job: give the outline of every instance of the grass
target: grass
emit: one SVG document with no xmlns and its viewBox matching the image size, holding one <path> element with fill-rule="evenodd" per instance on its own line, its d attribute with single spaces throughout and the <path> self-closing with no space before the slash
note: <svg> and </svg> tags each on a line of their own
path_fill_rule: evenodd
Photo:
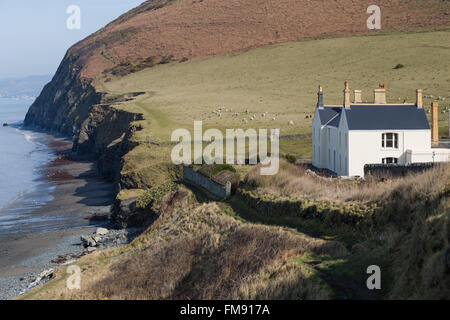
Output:
<svg viewBox="0 0 450 320">
<path fill-rule="evenodd" d="M 443 164 L 435 169 L 423 173 L 411 174 L 404 178 L 394 178 L 388 181 L 384 181 L 368 176 L 365 181 L 359 181 L 335 179 L 328 179 L 307 172 L 307 167 L 294 165 L 282 160 L 280 163 L 280 170 L 276 175 L 270 176 L 261 176 L 259 173 L 259 165 L 250 170 L 245 179 L 246 185 L 255 190 L 258 194 L 267 196 L 271 198 L 278 199 L 281 197 L 286 197 L 293 200 L 300 199 L 307 199 L 338 202 L 362 202 L 366 203 L 381 202 L 388 200 L 396 190 L 403 191 L 408 190 L 423 196 L 434 196 L 443 190 L 450 180 L 450 171 L 447 165 Z"/>
<path fill-rule="evenodd" d="M 393 103 L 402 102 L 407 97 L 409 102 L 415 102 L 415 88 L 422 88 L 425 95 L 448 97 L 450 78 L 446 71 L 450 68 L 450 48 L 448 44 L 449 31 L 432 32 L 339 38 L 296 42 L 254 49 L 240 55 L 191 60 L 184 63 L 161 65 L 103 84 L 109 92 L 145 91 L 153 94 L 135 104 L 146 116 L 149 126 L 144 126 L 151 136 L 162 141 L 169 141 L 171 133 L 175 128 L 185 128 L 192 130 L 194 120 L 203 120 L 205 128 L 281 128 L 281 135 L 310 133 L 312 119 L 305 116 L 313 114 L 316 102 L 317 85 L 324 84 L 325 103 L 336 104 L 342 101 L 343 80 L 350 79 L 351 89 L 363 89 L 363 100 L 372 100 L 372 89 L 383 83 L 387 83 L 387 100 Z M 290 140 L 283 140 L 280 148 L 289 149 L 289 145 L 295 148 L 290 152 L 307 157 L 310 151 L 299 146 Z M 224 107 L 220 118 L 211 111 Z M 442 108 L 450 107 L 450 100 L 440 102 Z M 404 64 L 404 69 L 392 69 L 398 64 Z M 433 99 L 426 98 L 424 102 L 427 107 Z M 250 122 L 249 115 L 256 115 L 256 120 Z M 242 122 L 243 117 L 248 119 L 248 125 Z M 287 125 L 290 120 L 294 121 L 294 126 Z M 267 112 L 267 117 L 261 117 L 262 112 Z M 238 111 L 239 117 L 232 117 Z M 248 109 L 250 114 L 244 112 Z"/>
<path fill-rule="evenodd" d="M 215 203 L 206 203 L 202 204 L 185 202 L 190 197 L 188 192 L 178 204 L 162 210 L 160 218 L 140 236 L 127 246 L 83 257 L 77 263 L 82 269 L 82 291 L 70 291 L 65 288 L 65 267 L 58 268 L 56 280 L 33 290 L 23 298 L 30 299 L 124 299 L 323 299 L 332 298 L 332 293 L 313 271 L 305 269 L 302 265 L 293 261 L 307 252 L 331 257 L 346 254 L 346 250 L 340 243 L 311 238 L 305 235 L 288 232 L 279 228 L 246 223 L 233 218 L 227 214 Z M 173 198 L 167 200 L 172 203 Z"/>
<path fill-rule="evenodd" d="M 450 34 L 449 30 L 401 34 L 390 33 L 385 35 L 327 39 L 295 42 L 259 48 L 234 56 L 199 58 L 180 63 L 160 65 L 99 85 L 113 95 L 140 91 L 148 93 L 132 101 L 121 103 L 114 107 L 144 114 L 145 120 L 136 123 L 141 129 L 134 134 L 133 140 L 145 146 L 139 146 L 126 156 L 123 175 L 126 188 L 148 188 L 168 178 L 167 168 L 171 168 L 170 153 L 171 134 L 175 129 L 186 128 L 192 133 L 194 120 L 203 120 L 203 132 L 211 127 L 223 131 L 227 128 L 281 128 L 280 155 L 290 154 L 300 159 L 310 159 L 312 154 L 311 137 L 312 118 L 306 117 L 313 114 L 316 103 L 317 84 L 324 85 L 325 103 L 332 104 L 342 102 L 343 80 L 350 79 L 351 89 L 363 89 L 363 100 L 372 100 L 372 90 L 380 83 L 387 83 L 387 102 L 402 102 L 407 96 L 409 101 L 414 101 L 416 88 L 422 88 L 425 95 L 448 97 L 449 93 L 450 75 L 444 71 L 450 69 L 450 46 L 446 42 Z M 444 113 L 440 113 L 441 135 L 445 136 L 448 131 Z M 450 98 L 440 102 L 440 111 L 450 106 Z M 433 99 L 425 97 L 424 101 L 427 111 Z M 406 67 L 396 70 L 392 68 L 400 63 Z M 212 112 L 221 108 L 221 117 Z M 287 125 L 291 119 L 295 125 Z M 249 120 L 255 114 L 255 120 Z M 138 183 L 132 184 L 134 178 Z M 243 117 L 248 123 L 242 122 Z"/>
</svg>

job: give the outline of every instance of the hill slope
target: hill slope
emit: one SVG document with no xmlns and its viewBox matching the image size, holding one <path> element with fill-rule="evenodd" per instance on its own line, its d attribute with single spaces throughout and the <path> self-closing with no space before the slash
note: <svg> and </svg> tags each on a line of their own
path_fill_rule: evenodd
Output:
<svg viewBox="0 0 450 320">
<path fill-rule="evenodd" d="M 331 36 L 377 33 L 366 28 L 367 15 L 366 11 L 371 2 L 367 0 L 361 1 L 345 0 L 341 1 L 275 0 L 248 1 L 236 0 L 223 1 L 215 0 L 194 1 L 188 0 L 151 0 L 144 3 L 115 20 L 105 27 L 69 49 L 51 83 L 45 87 L 41 95 L 32 106 L 25 120 L 25 125 L 36 125 L 71 135 L 76 133 L 87 116 L 90 105 L 101 102 L 102 95 L 98 94 L 92 85 L 102 71 L 126 62 L 136 63 L 150 57 L 169 57 L 173 59 L 234 53 L 254 47 L 303 39 Z M 378 4 L 382 11 L 382 31 L 395 28 L 408 29 L 449 25 L 450 2 L 438 0 L 398 0 L 394 1 L 380 0 Z"/>
<path fill-rule="evenodd" d="M 374 33 L 366 28 L 366 21 L 369 16 L 366 11 L 373 1 L 364 0 L 360 1 L 346 0 L 340 1 L 318 0 L 267 0 L 253 1 L 231 0 L 226 1 L 214 0 L 195 1 L 187 0 L 151 0 L 132 10 L 76 45 L 70 50 L 71 54 L 78 55 L 83 67 L 82 76 L 93 78 L 102 70 L 123 61 L 137 62 L 150 56 L 166 56 L 173 55 L 175 59 L 214 55 L 223 55 L 265 45 L 328 36 Z M 418 0 L 410 1 L 400 0 L 390 1 L 382 0 L 376 2 L 382 11 L 382 26 L 384 30 L 398 27 L 411 28 L 445 25 L 449 23 L 448 15 L 450 8 L 449 4 L 439 0 Z"/>
</svg>

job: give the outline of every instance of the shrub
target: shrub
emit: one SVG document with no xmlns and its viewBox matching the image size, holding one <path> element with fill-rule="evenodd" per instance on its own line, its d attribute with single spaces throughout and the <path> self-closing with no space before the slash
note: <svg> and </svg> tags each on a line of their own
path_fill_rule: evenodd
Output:
<svg viewBox="0 0 450 320">
<path fill-rule="evenodd" d="M 293 164 L 296 163 L 297 158 L 295 158 L 297 157 L 291 154 L 285 154 L 284 156 L 285 158 L 288 162 Z"/>
</svg>

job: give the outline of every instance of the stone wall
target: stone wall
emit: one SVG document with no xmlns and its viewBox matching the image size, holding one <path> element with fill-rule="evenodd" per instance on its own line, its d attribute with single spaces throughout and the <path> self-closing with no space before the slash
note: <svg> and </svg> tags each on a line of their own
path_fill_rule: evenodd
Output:
<svg viewBox="0 0 450 320">
<path fill-rule="evenodd" d="M 202 187 L 212 194 L 220 198 L 227 198 L 231 193 L 231 182 L 227 182 L 226 185 L 222 185 L 214 181 L 200 173 L 195 171 L 195 170 L 188 166 L 183 166 L 183 178 L 193 183 Z"/>
<path fill-rule="evenodd" d="M 405 176 L 410 173 L 421 172 L 432 168 L 439 164 L 437 163 L 426 162 L 428 163 L 421 163 L 399 164 L 366 164 L 364 167 L 364 175 L 384 176 L 397 177 L 401 176 Z"/>
</svg>

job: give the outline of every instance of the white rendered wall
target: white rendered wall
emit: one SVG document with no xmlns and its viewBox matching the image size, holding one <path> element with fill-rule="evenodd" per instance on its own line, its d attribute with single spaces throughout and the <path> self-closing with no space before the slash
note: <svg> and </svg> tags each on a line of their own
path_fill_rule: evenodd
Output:
<svg viewBox="0 0 450 320">
<path fill-rule="evenodd" d="M 427 162 L 431 161 L 417 161 L 414 157 L 414 150 L 430 150 L 431 145 L 430 138 L 431 135 L 430 130 L 365 130 L 349 131 L 349 176 L 364 176 L 364 164 L 381 164 L 383 158 L 391 157 L 398 158 L 398 163 L 403 164 L 407 162 L 406 150 L 412 150 L 411 162 Z M 398 133 L 398 149 L 386 149 L 382 148 L 382 133 Z"/>
</svg>

